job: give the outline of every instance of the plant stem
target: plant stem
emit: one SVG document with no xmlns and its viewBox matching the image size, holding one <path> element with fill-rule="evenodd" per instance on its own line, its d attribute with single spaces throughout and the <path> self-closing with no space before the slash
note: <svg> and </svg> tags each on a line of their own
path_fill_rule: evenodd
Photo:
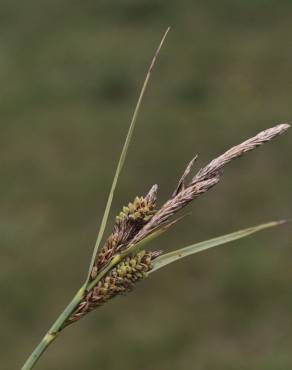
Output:
<svg viewBox="0 0 292 370">
<path fill-rule="evenodd" d="M 72 300 L 58 318 L 31 354 L 21 369 L 22 370 L 29 370 L 33 368 L 33 367 L 44 352 L 52 342 L 53 342 L 64 327 L 64 325 L 75 309 L 84 297 L 85 293 L 90 291 L 104 276 L 108 271 L 121 261 L 121 255 L 116 255 L 113 259 L 99 274 L 94 280 L 84 284 L 78 291 Z"/>
<path fill-rule="evenodd" d="M 33 367 L 44 352 L 52 342 L 53 342 L 64 327 L 64 325 L 75 309 L 84 297 L 85 293 L 89 291 L 103 278 L 105 274 L 121 260 L 121 255 L 116 255 L 113 259 L 99 274 L 92 282 L 86 283 L 81 287 L 72 300 L 58 318 L 31 354 L 23 366 L 21 370 L 29 370 L 33 368 Z"/>
<path fill-rule="evenodd" d="M 25 363 L 22 368 L 22 370 L 28 370 L 32 369 L 40 357 L 48 347 L 56 338 L 62 329 L 65 322 L 70 316 L 78 304 L 80 303 L 84 296 L 85 292 L 85 285 L 83 285 L 76 294 L 72 300 L 58 318 L 41 341 L 34 350 Z"/>
</svg>

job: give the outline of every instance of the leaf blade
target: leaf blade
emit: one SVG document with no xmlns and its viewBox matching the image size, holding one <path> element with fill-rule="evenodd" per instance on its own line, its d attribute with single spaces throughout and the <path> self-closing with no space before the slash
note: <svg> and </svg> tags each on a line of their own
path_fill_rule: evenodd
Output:
<svg viewBox="0 0 292 370">
<path fill-rule="evenodd" d="M 156 258 L 153 262 L 153 267 L 149 274 L 158 270 L 163 267 L 167 266 L 169 264 L 188 256 L 226 243 L 243 238 L 250 235 L 266 229 L 280 225 L 286 223 L 285 219 L 278 221 L 274 221 L 267 223 L 262 224 L 244 229 L 238 231 L 197 243 L 188 246 L 162 255 Z"/>
<path fill-rule="evenodd" d="M 90 264 L 87 275 L 86 284 L 90 281 L 91 272 L 100 246 L 107 223 L 115 190 L 117 185 L 118 179 L 124 164 L 133 133 L 143 98 L 151 75 L 152 70 L 154 66 L 158 55 L 169 31 L 171 27 L 168 27 L 165 32 L 160 42 L 152 60 L 149 67 L 138 98 L 134 111 L 123 147 L 118 163 L 114 177 L 109 194 L 100 227 L 97 238 L 92 255 Z"/>
</svg>

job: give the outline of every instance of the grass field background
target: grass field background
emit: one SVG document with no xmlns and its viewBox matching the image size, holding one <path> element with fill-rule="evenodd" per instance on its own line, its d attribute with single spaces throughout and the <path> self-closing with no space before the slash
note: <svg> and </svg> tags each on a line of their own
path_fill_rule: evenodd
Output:
<svg viewBox="0 0 292 370">
<path fill-rule="evenodd" d="M 291 94 L 292 82 L 291 64 L 292 2 L 283 0 L 161 1 L 148 0 L 104 1 L 26 1 L 2 0 L 0 4 L 0 225 L 1 254 L 0 265 L 0 345 L 1 370 L 19 368 L 38 341 L 64 307 L 84 279 L 112 178 L 134 105 L 148 64 L 163 32 L 169 24 L 172 28 L 154 71 L 114 202 L 112 219 L 122 206 L 138 195 L 144 194 L 153 183 L 159 183 L 160 205 L 173 190 L 184 166 L 198 152 L 198 167 L 231 146 L 279 122 L 292 122 Z M 153 275 L 128 296 L 116 299 L 66 330 L 40 361 L 38 369 L 122 370 L 138 368 L 142 370 L 287 370 L 292 368 L 291 226 L 288 225 L 188 259 Z M 291 132 L 225 168 L 223 182 L 189 207 L 193 214 L 152 244 L 153 248 L 169 250 L 255 224 L 275 219 L 292 217 Z"/>
</svg>

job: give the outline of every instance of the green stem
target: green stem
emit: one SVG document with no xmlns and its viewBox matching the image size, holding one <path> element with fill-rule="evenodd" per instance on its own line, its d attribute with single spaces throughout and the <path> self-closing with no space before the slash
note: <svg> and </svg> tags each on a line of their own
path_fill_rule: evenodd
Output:
<svg viewBox="0 0 292 370">
<path fill-rule="evenodd" d="M 84 297 L 85 293 L 90 291 L 104 276 L 108 271 L 121 261 L 121 255 L 116 255 L 113 259 L 98 275 L 94 280 L 84 284 L 79 290 L 71 301 L 49 330 L 34 350 L 25 363 L 21 369 L 22 370 L 29 370 L 33 368 L 33 367 L 44 352 L 52 342 L 53 342 L 64 327 L 64 325 L 75 309 Z"/>
<path fill-rule="evenodd" d="M 86 290 L 84 284 L 76 294 L 72 300 L 65 309 L 55 322 L 41 341 L 34 350 L 25 363 L 22 368 L 22 370 L 28 370 L 32 369 L 40 357 L 48 347 L 56 338 L 62 329 L 64 324 L 69 317 L 77 306 L 82 300 L 84 296 Z"/>
<path fill-rule="evenodd" d="M 52 326 L 34 350 L 25 363 L 21 369 L 22 370 L 29 370 L 33 368 L 33 367 L 44 352 L 52 342 L 53 342 L 64 327 L 64 325 L 75 309 L 84 297 L 85 293 L 91 290 L 104 276 L 111 268 L 121 261 L 121 255 L 116 255 L 113 259 L 98 275 L 92 282 L 86 283 L 81 287 L 72 300 L 65 309 Z"/>
</svg>

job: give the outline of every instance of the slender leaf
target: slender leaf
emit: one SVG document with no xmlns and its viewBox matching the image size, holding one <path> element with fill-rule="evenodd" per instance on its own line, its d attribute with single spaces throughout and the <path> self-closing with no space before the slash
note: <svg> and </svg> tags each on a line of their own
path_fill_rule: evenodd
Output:
<svg viewBox="0 0 292 370">
<path fill-rule="evenodd" d="M 89 267 L 86 283 L 88 283 L 90 279 L 90 276 L 102 238 L 105 230 L 109 215 L 114 194 L 120 173 L 123 167 L 126 157 L 128 149 L 130 143 L 142 101 L 150 78 L 151 72 L 154 66 L 157 57 L 168 33 L 170 29 L 169 26 L 164 34 L 152 60 L 148 70 L 135 108 L 129 128 L 119 160 L 110 191 L 99 231 Z"/>
<path fill-rule="evenodd" d="M 169 264 L 188 256 L 211 248 L 245 237 L 252 234 L 268 228 L 280 225 L 287 221 L 281 220 L 279 221 L 275 221 L 248 228 L 228 234 L 214 238 L 209 240 L 197 243 L 174 251 L 169 253 L 164 254 L 156 258 L 153 262 L 153 269 L 150 271 L 151 273 Z"/>
</svg>

